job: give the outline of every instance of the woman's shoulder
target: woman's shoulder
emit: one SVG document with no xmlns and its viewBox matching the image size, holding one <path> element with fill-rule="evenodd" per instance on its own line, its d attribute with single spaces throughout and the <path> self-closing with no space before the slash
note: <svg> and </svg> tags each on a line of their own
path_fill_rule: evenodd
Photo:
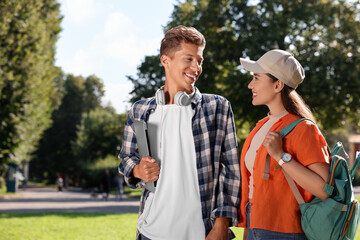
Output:
<svg viewBox="0 0 360 240">
<path fill-rule="evenodd" d="M 294 114 L 290 113 L 288 113 L 283 117 L 281 118 L 282 122 L 283 123 L 281 124 L 286 126 L 300 119 L 303 119 L 295 126 L 298 127 L 299 125 L 299 128 L 306 128 L 310 126 L 311 127 L 317 127 L 316 121 L 315 123 L 314 120 L 307 118 L 302 118 Z"/>
<path fill-rule="evenodd" d="M 320 141 L 323 145 L 327 145 L 325 139 L 316 123 L 312 120 L 308 119 L 305 118 L 303 121 L 299 122 L 296 126 L 289 134 L 289 140 L 302 142 L 303 145 L 306 145 L 308 143 L 318 142 Z M 301 118 L 299 117 L 291 114 L 290 119 L 291 117 L 293 121 L 295 121 Z"/>
</svg>

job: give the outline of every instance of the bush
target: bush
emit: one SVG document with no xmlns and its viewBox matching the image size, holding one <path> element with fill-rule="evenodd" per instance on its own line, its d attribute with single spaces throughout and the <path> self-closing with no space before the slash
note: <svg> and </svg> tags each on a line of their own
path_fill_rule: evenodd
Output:
<svg viewBox="0 0 360 240">
<path fill-rule="evenodd" d="M 100 189 L 101 183 L 101 179 L 104 174 L 104 173 L 107 168 L 110 172 L 111 179 L 114 179 L 118 172 L 117 168 L 119 163 L 119 159 L 113 155 L 109 155 L 103 159 L 100 159 L 91 164 L 87 164 L 82 172 L 82 180 L 81 184 L 83 188 L 87 188 L 87 189 L 96 187 Z M 112 187 L 116 186 L 115 185 L 113 180 L 112 183 Z"/>
<path fill-rule="evenodd" d="M 5 179 L 4 178 L 0 176 L 0 189 L 4 187 L 5 185 Z"/>
<path fill-rule="evenodd" d="M 354 187 L 355 186 L 360 186 L 360 175 L 359 171 L 356 171 L 355 174 L 353 182 Z"/>
</svg>

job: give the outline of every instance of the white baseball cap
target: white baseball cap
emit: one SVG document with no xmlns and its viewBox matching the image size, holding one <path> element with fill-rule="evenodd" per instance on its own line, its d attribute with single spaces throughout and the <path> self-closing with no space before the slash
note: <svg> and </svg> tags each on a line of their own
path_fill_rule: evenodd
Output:
<svg viewBox="0 0 360 240">
<path fill-rule="evenodd" d="M 256 61 L 240 58 L 241 65 L 247 70 L 251 72 L 258 73 L 268 73 L 272 75 L 283 82 L 288 86 L 294 89 L 296 89 L 298 85 L 302 83 L 305 77 L 304 69 L 298 61 L 294 57 L 291 53 L 279 49 L 275 49 L 267 52 L 261 57 Z"/>
</svg>

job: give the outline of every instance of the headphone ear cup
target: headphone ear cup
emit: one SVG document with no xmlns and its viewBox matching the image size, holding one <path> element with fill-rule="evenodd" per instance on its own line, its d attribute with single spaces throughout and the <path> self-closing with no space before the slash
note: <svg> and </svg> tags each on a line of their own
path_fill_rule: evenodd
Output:
<svg viewBox="0 0 360 240">
<path fill-rule="evenodd" d="M 189 95 L 182 91 L 178 91 L 180 92 L 177 92 L 174 99 L 176 105 L 177 104 L 179 106 L 188 106 L 191 102 L 191 97 Z"/>
<path fill-rule="evenodd" d="M 155 94 L 156 102 L 159 105 L 165 105 L 165 100 L 164 91 L 162 89 L 158 89 Z"/>
</svg>

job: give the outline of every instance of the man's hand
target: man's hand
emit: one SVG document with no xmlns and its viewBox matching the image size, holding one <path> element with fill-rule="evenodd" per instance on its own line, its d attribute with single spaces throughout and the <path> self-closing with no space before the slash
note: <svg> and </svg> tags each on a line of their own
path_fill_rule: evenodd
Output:
<svg viewBox="0 0 360 240">
<path fill-rule="evenodd" d="M 149 156 L 146 156 L 141 159 L 139 164 L 134 167 L 133 172 L 134 177 L 138 178 L 146 182 L 152 182 L 156 181 L 159 177 L 160 169 L 158 164 L 154 159 Z"/>
<path fill-rule="evenodd" d="M 229 220 L 228 218 L 220 217 L 221 218 L 216 218 L 214 226 L 207 236 L 206 239 L 207 240 L 228 240 L 228 234 Z"/>
</svg>

